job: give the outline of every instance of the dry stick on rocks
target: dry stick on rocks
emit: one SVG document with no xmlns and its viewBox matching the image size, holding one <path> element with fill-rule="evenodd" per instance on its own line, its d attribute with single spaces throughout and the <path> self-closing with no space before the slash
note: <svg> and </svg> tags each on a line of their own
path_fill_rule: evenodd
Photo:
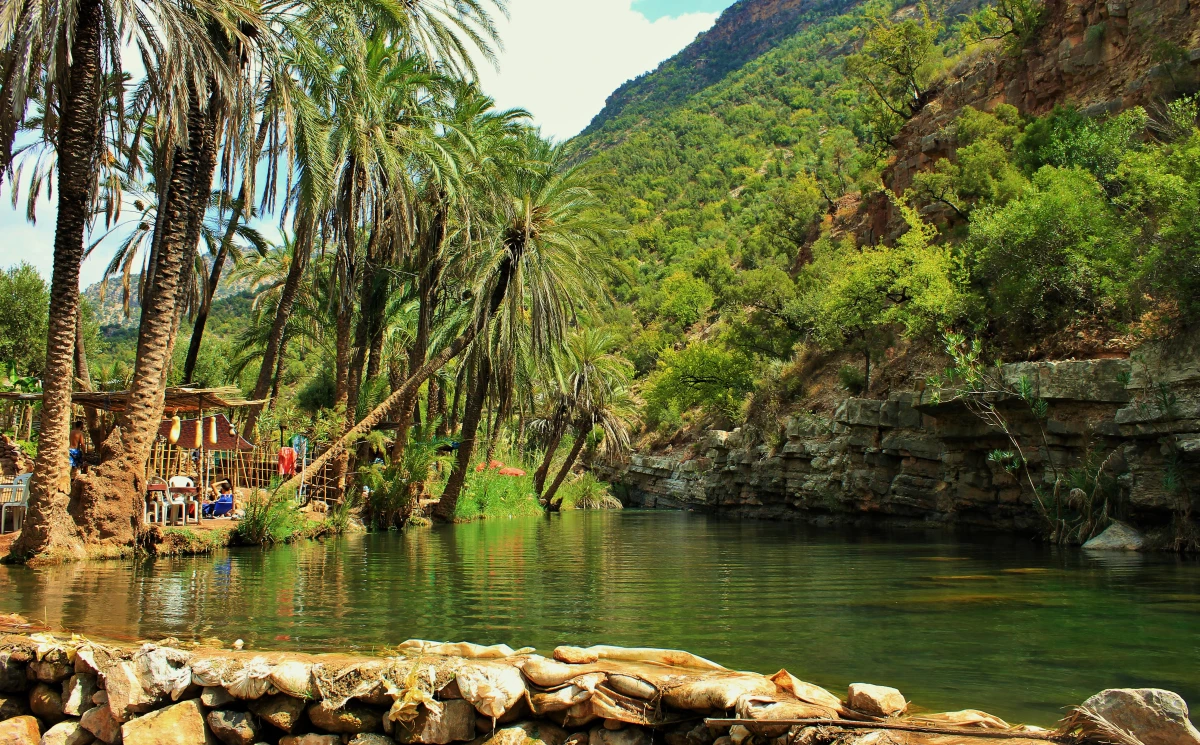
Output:
<svg viewBox="0 0 1200 745">
<path fill-rule="evenodd" d="M 749 728 L 753 726 L 823 726 L 856 729 L 891 730 L 929 734 L 996 739 L 1027 739 L 1060 742 L 1076 742 L 1075 738 L 1052 732 L 1020 732 L 1005 730 L 996 730 L 937 727 L 886 722 L 864 722 L 840 719 L 781 719 L 761 720 L 739 719 L 711 719 L 705 719 L 705 725 L 712 727 L 726 727 L 740 724 Z"/>
</svg>

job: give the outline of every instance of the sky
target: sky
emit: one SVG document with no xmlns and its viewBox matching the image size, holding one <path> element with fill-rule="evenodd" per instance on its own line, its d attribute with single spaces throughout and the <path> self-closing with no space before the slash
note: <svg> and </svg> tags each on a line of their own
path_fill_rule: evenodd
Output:
<svg viewBox="0 0 1200 745">
<path fill-rule="evenodd" d="M 509 0 L 509 19 L 500 18 L 498 24 L 504 48 L 498 54 L 498 70 L 485 63 L 479 65 L 480 82 L 501 108 L 525 108 L 546 135 L 564 141 L 581 131 L 602 108 L 608 96 L 624 82 L 650 70 L 683 48 L 715 21 L 720 12 L 734 0 Z M 11 186 L 6 179 L 0 197 L 0 268 L 24 262 L 32 263 L 48 279 L 51 274 L 55 205 L 43 198 L 36 226 L 25 221 L 23 201 L 18 211 L 11 208 Z M 81 285 L 85 287 L 99 281 L 110 256 L 103 243 L 82 268 Z"/>
</svg>

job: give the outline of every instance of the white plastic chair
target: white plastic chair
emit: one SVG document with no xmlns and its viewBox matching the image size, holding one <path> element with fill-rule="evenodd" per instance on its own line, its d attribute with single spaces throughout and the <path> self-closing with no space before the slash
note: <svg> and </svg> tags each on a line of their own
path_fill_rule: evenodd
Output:
<svg viewBox="0 0 1200 745">
<path fill-rule="evenodd" d="M 152 515 L 154 522 L 161 524 L 165 521 L 168 508 L 169 492 L 169 486 L 166 480 L 158 476 L 148 478 L 148 486 L 157 486 L 166 487 L 161 490 L 148 490 L 144 506 L 143 523 L 149 523 Z"/>
<path fill-rule="evenodd" d="M 179 507 L 181 511 L 182 523 L 186 526 L 188 522 L 187 506 L 195 501 L 195 495 L 185 494 L 176 495 L 171 491 L 177 488 L 194 488 L 194 481 L 189 477 L 178 475 L 170 477 L 168 481 L 167 503 L 168 521 L 174 524 L 174 508 Z M 200 509 L 197 502 L 196 519 L 198 525 L 200 521 Z"/>
<path fill-rule="evenodd" d="M 0 484 L 0 534 L 4 533 L 4 524 L 8 509 L 20 510 L 13 518 L 14 532 L 20 530 L 23 523 L 23 518 L 28 509 L 29 491 L 29 484 L 32 474 L 28 473 L 16 476 L 11 484 Z"/>
</svg>

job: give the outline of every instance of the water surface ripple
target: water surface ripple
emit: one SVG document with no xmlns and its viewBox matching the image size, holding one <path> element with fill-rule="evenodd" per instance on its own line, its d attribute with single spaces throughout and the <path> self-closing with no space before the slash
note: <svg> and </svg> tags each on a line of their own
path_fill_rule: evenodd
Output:
<svg viewBox="0 0 1200 745">
<path fill-rule="evenodd" d="M 377 651 L 408 638 L 528 645 L 549 652 L 556 644 L 650 646 L 686 649 L 735 668 L 771 673 L 781 668 L 840 692 L 851 681 L 897 686 L 922 709 L 984 708 L 1009 720 L 1049 724 L 1068 706 L 1105 687 L 1154 685 L 1173 689 L 1200 708 L 1200 563 L 1169 556 L 1098 554 L 1033 545 L 1016 538 L 840 532 L 766 521 L 723 521 L 693 514 L 628 512 L 584 513 L 351 537 L 266 551 L 239 549 L 208 557 L 133 563 L 98 563 L 37 569 L 0 567 L 0 610 L 47 619 L 52 626 L 110 639 L 159 638 L 245 640 L 250 648 Z"/>
</svg>

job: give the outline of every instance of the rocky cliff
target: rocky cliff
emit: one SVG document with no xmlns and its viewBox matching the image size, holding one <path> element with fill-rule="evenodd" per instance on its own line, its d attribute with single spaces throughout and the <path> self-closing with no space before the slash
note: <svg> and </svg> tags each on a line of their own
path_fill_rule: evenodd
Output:
<svg viewBox="0 0 1200 745">
<path fill-rule="evenodd" d="M 1007 468 L 997 453 L 1013 450 L 1012 442 L 998 427 L 987 424 L 949 394 L 922 389 L 881 400 L 849 398 L 829 417 L 809 415 L 791 417 L 782 443 L 750 443 L 741 431 L 712 431 L 696 449 L 684 455 L 638 456 L 612 476 L 625 503 L 633 507 L 701 510 L 730 515 L 834 523 L 883 522 L 908 526 L 974 526 L 1030 533 L 1043 532 L 1047 523 L 1021 470 Z M 1022 398 L 1000 396 L 994 401 L 1020 443 L 1049 512 L 1095 514 L 1098 530 L 1113 520 L 1127 521 L 1145 534 L 1145 548 L 1194 548 L 1200 497 L 1200 357 L 1195 354 L 1165 356 L 1147 349 L 1134 361 L 1124 359 L 1023 363 L 1005 366 L 1003 375 L 1015 388 L 1023 378 L 1047 407 L 1040 419 Z M 1066 479 L 1057 504 L 1050 495 L 1056 474 Z"/>
</svg>

